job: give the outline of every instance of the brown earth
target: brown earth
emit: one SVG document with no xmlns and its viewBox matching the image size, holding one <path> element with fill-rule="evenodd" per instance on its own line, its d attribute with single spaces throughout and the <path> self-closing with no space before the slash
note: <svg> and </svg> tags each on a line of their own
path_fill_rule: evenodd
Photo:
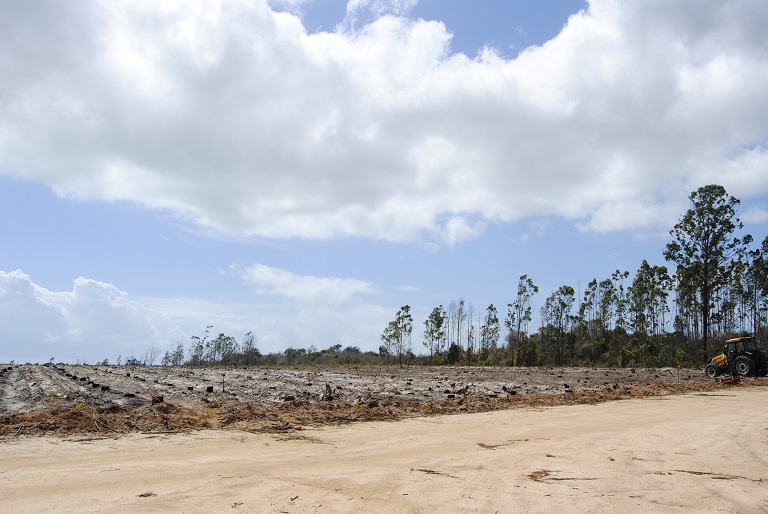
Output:
<svg viewBox="0 0 768 514">
<path fill-rule="evenodd" d="M 484 412 L 535 406 L 590 404 L 614 400 L 716 390 L 728 387 L 760 386 L 768 384 L 765 378 L 746 379 L 733 386 L 708 379 L 700 370 L 654 369 L 399 367 L 214 368 L 29 365 L 3 367 L 0 376 L 0 436 L 15 438 L 21 435 L 96 433 L 106 434 L 147 433 L 166 433 L 210 429 L 231 428 L 257 432 L 286 432 L 312 426 L 367 421 L 386 421 L 428 415 Z"/>
</svg>

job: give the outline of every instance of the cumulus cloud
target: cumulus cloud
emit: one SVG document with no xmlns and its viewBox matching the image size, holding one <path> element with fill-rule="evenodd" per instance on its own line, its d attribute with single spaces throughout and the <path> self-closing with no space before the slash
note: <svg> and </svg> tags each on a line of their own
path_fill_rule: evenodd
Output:
<svg viewBox="0 0 768 514">
<path fill-rule="evenodd" d="M 768 103 L 764 97 L 768 75 L 768 4 L 759 0 L 732 2 L 670 2 L 663 0 L 590 0 L 589 10 L 573 15 L 558 36 L 509 60 L 487 47 L 474 58 L 450 52 L 451 35 L 440 21 L 408 19 L 412 1 L 356 0 L 348 3 L 348 19 L 364 10 L 375 15 L 363 23 L 346 23 L 334 32 L 307 33 L 298 16 L 273 10 L 266 0 L 147 2 L 89 0 L 72 4 L 11 2 L 0 21 L 0 171 L 47 185 L 61 195 L 78 199 L 122 200 L 173 213 L 191 225 L 229 235 L 287 238 L 358 236 L 387 240 L 451 244 L 477 236 L 487 224 L 551 216 L 569 218 L 585 231 L 650 230 L 671 225 L 686 204 L 689 192 L 706 183 L 719 182 L 733 195 L 746 197 L 768 193 Z M 260 270 L 261 287 L 293 279 Z"/>
<path fill-rule="evenodd" d="M 248 332 L 253 332 L 258 347 L 263 353 L 280 352 L 290 346 L 324 348 L 332 342 L 369 349 L 377 349 L 378 339 L 371 340 L 371 334 L 377 334 L 391 316 L 390 309 L 363 303 L 351 303 L 339 310 L 338 304 L 356 294 L 374 292 L 373 285 L 350 279 L 303 277 L 280 270 L 255 266 L 243 271 L 267 293 L 285 295 L 304 300 L 324 300 L 318 304 L 285 307 L 278 302 L 247 304 L 208 301 L 196 298 L 135 297 L 111 284 L 84 278 L 75 279 L 71 291 L 52 291 L 35 283 L 31 277 L 20 270 L 8 272 L 0 271 L 0 363 L 22 358 L 35 362 L 46 362 L 53 356 L 57 360 L 94 362 L 107 358 L 114 363 L 119 354 L 125 360 L 132 355 L 139 358 L 154 343 L 163 351 L 174 349 L 180 341 L 188 349 L 190 335 L 202 336 L 206 325 L 212 325 L 211 334 L 225 333 L 239 340 Z"/>
<path fill-rule="evenodd" d="M 356 279 L 331 277 L 318 277 L 310 275 L 300 275 L 283 269 L 271 267 L 261 264 L 254 264 L 247 267 L 232 266 L 232 269 L 239 272 L 244 280 L 255 287 L 257 293 L 289 297 L 297 300 L 315 303 L 340 303 L 348 301 L 356 295 L 377 293 L 377 289 L 372 283 Z"/>
<path fill-rule="evenodd" d="M 172 321 L 143 306 L 110 284 L 83 278 L 76 279 L 71 291 L 55 292 L 35 284 L 29 275 L 17 270 L 10 272 L 0 271 L 0 360 L 7 362 L 16 354 L 34 355 L 40 360 L 48 360 L 51 356 L 72 361 L 82 358 L 101 359 L 122 354 L 127 358 L 130 352 L 136 352 L 137 357 L 152 343 L 166 343 L 184 335 Z"/>
<path fill-rule="evenodd" d="M 64 318 L 64 307 L 61 303 L 56 301 L 55 295 L 33 283 L 28 275 L 18 270 L 7 273 L 0 270 L 0 328 L 3 332 L 0 338 L 0 343 L 9 349 L 15 346 L 23 348 L 31 342 L 41 342 L 45 345 L 50 345 L 60 339 L 62 334 L 67 332 L 69 328 Z M 3 362 L 10 360 L 6 358 Z"/>
</svg>

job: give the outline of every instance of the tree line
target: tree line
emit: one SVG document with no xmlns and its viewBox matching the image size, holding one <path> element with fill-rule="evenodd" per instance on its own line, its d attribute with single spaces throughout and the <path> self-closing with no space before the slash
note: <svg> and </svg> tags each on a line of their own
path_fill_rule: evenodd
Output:
<svg viewBox="0 0 768 514">
<path fill-rule="evenodd" d="M 239 341 L 222 333 L 213 338 L 210 324 L 201 337 L 191 337 L 187 354 L 181 342 L 173 351 L 166 351 L 160 363 L 164 365 L 215 365 L 372 364 L 377 363 L 536 366 L 700 366 L 718 351 L 719 341 L 738 335 L 753 335 L 762 346 L 768 337 L 768 236 L 756 247 L 752 235 L 739 234 L 744 227 L 735 212 L 741 201 L 729 195 L 721 185 L 706 185 L 689 194 L 690 207 L 673 227 L 662 257 L 673 269 L 643 260 L 634 274 L 618 269 L 611 276 L 592 279 L 579 296 L 572 286 L 564 285 L 549 294 L 535 312 L 533 306 L 540 290 L 531 277 L 522 274 L 503 315 L 493 304 L 480 311 L 463 298 L 433 308 L 423 323 L 422 342 L 424 353 L 416 355 L 413 349 L 414 322 L 410 305 L 403 305 L 383 330 L 378 353 L 335 344 L 324 350 L 295 348 L 262 356 L 250 331 Z M 159 353 L 154 345 L 141 361 L 131 358 L 132 363 L 153 364 Z"/>
<path fill-rule="evenodd" d="M 706 185 L 689 194 L 691 206 L 670 231 L 672 239 L 665 247 L 663 258 L 674 266 L 672 274 L 667 266 L 650 264 L 644 259 L 631 279 L 628 271 L 616 270 L 611 276 L 591 280 L 579 298 L 571 285 L 563 285 L 547 296 L 538 312 L 539 325 L 534 332 L 530 331 L 533 320 L 532 301 L 540 290 L 528 275 L 520 276 L 513 301 L 508 304 L 503 324 L 505 337 L 501 342 L 502 321 L 493 303 L 479 313 L 463 299 L 435 307 L 424 322 L 423 343 L 431 363 L 528 366 L 549 365 L 652 366 L 700 365 L 718 351 L 719 341 L 738 335 L 755 335 L 759 345 L 768 339 L 768 236 L 757 248 L 752 248 L 753 236 L 738 234 L 744 226 L 735 214 L 740 200 L 730 196 L 721 185 Z M 410 306 L 402 307 L 382 335 L 382 351 L 395 354 L 399 361 L 411 350 L 410 339 L 413 328 L 409 313 Z"/>
</svg>

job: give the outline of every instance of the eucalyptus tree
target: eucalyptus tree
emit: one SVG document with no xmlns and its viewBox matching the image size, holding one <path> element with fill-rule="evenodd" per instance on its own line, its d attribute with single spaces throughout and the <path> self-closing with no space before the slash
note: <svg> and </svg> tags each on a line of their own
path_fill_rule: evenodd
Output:
<svg viewBox="0 0 768 514">
<path fill-rule="evenodd" d="M 228 365 L 233 363 L 235 357 L 240 351 L 239 345 L 235 337 L 231 336 L 226 336 L 225 334 L 221 333 L 218 337 L 219 359 L 221 364 Z"/>
<path fill-rule="evenodd" d="M 221 349 L 221 340 L 222 332 L 219 337 L 208 339 L 205 345 L 205 351 L 204 360 L 211 364 L 215 366 L 217 362 Z"/>
<path fill-rule="evenodd" d="M 681 333 L 687 340 L 698 340 L 700 337 L 700 325 L 697 321 L 700 312 L 699 301 L 696 288 L 694 284 L 679 273 L 674 273 L 672 277 L 675 295 L 675 316 L 674 321 L 675 331 Z"/>
<path fill-rule="evenodd" d="M 598 281 L 594 278 L 588 284 L 585 290 L 582 302 L 579 308 L 578 318 L 580 326 L 581 339 L 586 341 L 590 355 L 590 359 L 594 365 L 596 363 L 595 344 L 599 331 L 598 323 L 599 303 L 600 296 L 599 295 Z"/>
<path fill-rule="evenodd" d="M 496 348 L 500 335 L 500 324 L 496 307 L 492 303 L 486 308 L 486 313 L 483 319 L 480 330 L 480 342 L 481 350 L 484 350 Z"/>
<path fill-rule="evenodd" d="M 244 335 L 242 340 L 240 346 L 243 356 L 244 363 L 246 366 L 251 364 L 257 359 L 261 356 L 261 355 L 255 344 L 255 335 L 250 331 Z"/>
<path fill-rule="evenodd" d="M 463 332 L 467 318 L 466 303 L 464 299 L 460 298 L 458 302 L 451 302 L 453 317 L 452 316 L 453 334 L 454 339 L 452 342 L 463 348 Z"/>
<path fill-rule="evenodd" d="M 161 361 L 161 365 L 166 366 L 177 366 L 183 364 L 184 351 L 183 344 L 178 342 L 176 349 L 172 352 L 166 351 Z"/>
<path fill-rule="evenodd" d="M 210 330 L 214 325 L 209 325 L 205 328 L 203 337 L 195 336 L 190 336 L 190 360 L 194 366 L 195 365 L 203 364 L 205 356 L 205 350 L 208 343 Z"/>
<path fill-rule="evenodd" d="M 600 330 L 603 334 L 614 329 L 616 289 L 612 278 L 606 278 L 599 283 L 597 293 L 598 311 L 597 318 Z"/>
<path fill-rule="evenodd" d="M 668 310 L 667 301 L 671 284 L 667 269 L 663 266 L 651 266 L 644 259 L 628 291 L 628 307 L 631 318 L 631 327 L 636 334 L 659 336 L 663 332 L 665 321 L 665 315 Z"/>
<path fill-rule="evenodd" d="M 575 299 L 575 293 L 573 287 L 564 285 L 550 295 L 542 308 L 543 334 L 543 339 L 542 343 L 546 343 L 550 353 L 554 352 L 554 364 L 561 365 L 565 359 L 572 316 L 571 312 Z"/>
<path fill-rule="evenodd" d="M 411 339 L 413 319 L 410 313 L 410 306 L 406 305 L 398 310 L 395 320 L 391 321 L 380 337 L 383 342 L 388 355 L 397 354 L 399 365 L 402 365 L 403 358 L 407 352 L 411 352 Z"/>
<path fill-rule="evenodd" d="M 430 351 L 430 362 L 432 362 L 434 355 L 439 355 L 445 350 L 447 335 L 447 315 L 442 305 L 434 308 L 424 323 L 425 328 L 424 333 L 424 346 Z"/>
<path fill-rule="evenodd" d="M 746 293 L 744 289 L 745 285 L 745 276 L 748 266 L 747 260 L 739 258 L 731 261 L 727 267 L 725 281 L 721 286 L 715 289 L 712 296 L 713 308 L 710 320 L 712 326 L 717 328 L 718 333 L 733 334 L 746 329 L 743 300 Z"/>
<path fill-rule="evenodd" d="M 519 277 L 515 301 L 508 305 L 508 312 L 504 323 L 510 334 L 508 339 L 509 345 L 509 351 L 515 365 L 519 361 L 520 345 L 524 335 L 527 334 L 529 324 L 532 318 L 531 313 L 532 313 L 531 302 L 534 295 L 538 293 L 538 288 L 531 279 L 526 274 Z"/>
<path fill-rule="evenodd" d="M 749 252 L 749 261 L 744 276 L 745 288 L 744 286 L 746 310 L 749 315 L 753 333 L 756 335 L 760 335 L 763 322 L 766 321 L 766 316 L 768 309 L 768 235 L 763 241 L 760 247 Z"/>
<path fill-rule="evenodd" d="M 579 314 L 583 321 L 587 330 L 588 339 L 593 342 L 596 338 L 598 333 L 599 294 L 598 293 L 598 281 L 595 278 L 588 283 L 579 310 Z"/>
<path fill-rule="evenodd" d="M 466 306 L 467 334 L 467 345 L 466 347 L 467 355 L 472 356 L 474 353 L 477 340 L 476 335 L 476 326 L 474 322 L 475 318 L 475 309 L 471 302 L 467 302 Z M 469 364 L 471 360 L 467 362 Z"/>
<path fill-rule="evenodd" d="M 184 347 L 182 342 L 178 342 L 175 350 L 170 355 L 170 364 L 174 366 L 179 366 L 183 364 L 184 360 Z"/>
<path fill-rule="evenodd" d="M 752 236 L 734 237 L 736 231 L 742 229 L 743 225 L 736 216 L 736 207 L 740 204 L 739 200 L 729 195 L 722 186 L 713 184 L 701 187 L 689 195 L 691 206 L 673 228 L 670 233 L 674 240 L 666 245 L 664 256 L 667 261 L 676 263 L 678 280 L 689 282 L 693 287 L 699 301 L 702 349 L 709 354 L 708 339 L 710 331 L 710 317 L 713 307 L 713 293 L 728 281 L 729 263 L 743 255 Z"/>
<path fill-rule="evenodd" d="M 647 366 L 650 358 L 652 363 L 656 362 L 662 341 L 661 335 L 664 329 L 668 310 L 667 300 L 669 294 L 670 280 L 666 267 L 660 266 L 651 266 L 644 259 L 627 292 L 628 304 L 629 324 L 633 332 L 633 337 L 637 346 L 634 350 L 636 356 L 642 358 L 643 365 Z"/>
<path fill-rule="evenodd" d="M 190 347 L 189 351 L 190 357 L 190 361 L 192 365 L 197 365 L 202 363 L 203 352 L 203 348 L 202 339 L 198 336 L 190 336 Z"/>
<path fill-rule="evenodd" d="M 629 275 L 629 271 L 624 271 L 616 270 L 611 277 L 613 283 L 612 290 L 615 319 L 615 328 L 619 330 L 620 335 L 627 332 L 627 318 L 628 298 L 627 291 L 624 285 L 624 281 L 628 279 Z"/>
<path fill-rule="evenodd" d="M 391 320 L 381 335 L 380 338 L 383 344 L 380 347 L 380 353 L 382 356 L 386 355 L 387 357 L 388 364 L 391 363 L 392 356 L 394 355 L 397 342 L 399 335 L 398 325 L 396 320 Z"/>
</svg>

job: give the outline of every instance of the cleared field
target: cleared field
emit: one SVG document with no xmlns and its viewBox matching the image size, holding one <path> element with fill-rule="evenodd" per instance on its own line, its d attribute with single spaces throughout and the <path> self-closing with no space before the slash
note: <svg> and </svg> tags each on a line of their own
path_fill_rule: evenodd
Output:
<svg viewBox="0 0 768 514">
<path fill-rule="evenodd" d="M 232 427 L 253 430 L 289 430 L 311 425 L 357 421 L 388 420 L 421 415 L 500 410 L 525 406 L 594 403 L 615 399 L 663 395 L 728 387 L 706 377 L 700 370 L 652 369 L 422 367 L 372 366 L 363 367 L 287 368 L 218 368 L 45 365 L 4 366 L 0 374 L 0 435 L 90 432 L 151 432 Z M 763 385 L 768 383 L 765 378 L 747 379 L 742 384 Z"/>
</svg>

